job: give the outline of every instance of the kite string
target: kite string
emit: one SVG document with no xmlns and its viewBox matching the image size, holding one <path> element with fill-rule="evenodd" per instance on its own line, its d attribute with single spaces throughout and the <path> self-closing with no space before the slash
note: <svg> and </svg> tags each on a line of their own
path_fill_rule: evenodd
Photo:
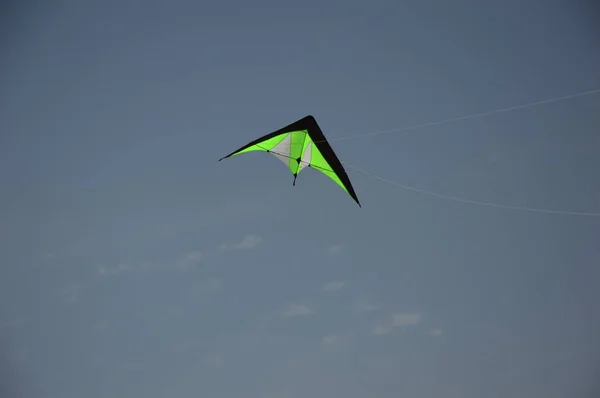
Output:
<svg viewBox="0 0 600 398">
<path fill-rule="evenodd" d="M 447 195 L 421 189 L 396 182 L 374 174 L 356 166 L 350 164 L 344 161 L 340 162 L 347 167 L 353 169 L 367 176 L 399 187 L 408 190 L 422 194 L 436 197 L 447 200 L 450 200 L 467 204 L 477 205 L 504 209 L 551 214 L 594 217 L 600 217 L 600 213 L 582 212 L 555 210 L 537 208 L 517 206 L 500 204 L 496 203 L 479 201 L 463 198 Z M 271 153 L 287 158 L 292 159 L 289 155 L 270 150 Z M 316 169 L 321 169 L 321 167 L 308 165 Z"/>
<path fill-rule="evenodd" d="M 483 112 L 473 114 L 439 121 L 430 122 L 404 127 L 362 134 L 347 136 L 329 138 L 328 141 L 335 141 L 366 137 L 370 136 L 386 134 L 411 130 L 455 122 L 458 121 L 472 119 L 526 108 L 554 102 L 562 101 L 588 95 L 596 94 L 600 93 L 600 89 L 595 89 L 575 94 L 538 101 L 528 103 L 510 107 Z M 317 142 L 325 142 L 324 141 L 314 141 Z"/>
<path fill-rule="evenodd" d="M 355 170 L 369 177 L 397 186 L 401 188 L 419 193 L 444 199 L 469 204 L 513 210 L 551 214 L 557 214 L 577 216 L 600 217 L 600 213 L 581 212 L 545 209 L 507 205 L 473 200 L 452 196 L 424 190 L 399 183 L 374 174 L 353 165 L 351 165 L 345 162 L 341 162 L 346 166 Z"/>
</svg>

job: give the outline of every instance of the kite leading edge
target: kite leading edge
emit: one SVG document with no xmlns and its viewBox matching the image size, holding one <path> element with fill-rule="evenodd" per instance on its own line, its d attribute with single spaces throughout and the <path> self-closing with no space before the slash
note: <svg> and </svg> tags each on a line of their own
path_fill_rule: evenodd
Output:
<svg viewBox="0 0 600 398">
<path fill-rule="evenodd" d="M 315 169 L 321 172 L 331 179 L 352 197 L 355 202 L 361 207 L 360 203 L 346 172 L 313 116 L 309 115 L 289 125 L 271 133 L 265 135 L 249 143 L 218 160 L 219 161 L 238 154 L 253 151 L 264 151 L 272 154 L 282 161 L 294 176 L 293 185 L 295 185 L 296 179 L 301 170 L 307 167 Z"/>
</svg>

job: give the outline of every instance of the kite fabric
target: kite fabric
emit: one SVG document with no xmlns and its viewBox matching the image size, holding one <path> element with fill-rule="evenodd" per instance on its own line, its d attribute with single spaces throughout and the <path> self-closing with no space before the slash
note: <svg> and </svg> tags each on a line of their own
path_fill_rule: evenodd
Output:
<svg viewBox="0 0 600 398">
<path fill-rule="evenodd" d="M 293 185 L 295 185 L 296 179 L 301 170 L 307 167 L 315 169 L 323 173 L 349 194 L 356 203 L 361 207 L 360 203 L 346 172 L 313 116 L 309 115 L 278 130 L 263 136 L 247 144 L 219 160 L 250 151 L 264 151 L 272 154 L 282 161 L 294 176 Z"/>
</svg>

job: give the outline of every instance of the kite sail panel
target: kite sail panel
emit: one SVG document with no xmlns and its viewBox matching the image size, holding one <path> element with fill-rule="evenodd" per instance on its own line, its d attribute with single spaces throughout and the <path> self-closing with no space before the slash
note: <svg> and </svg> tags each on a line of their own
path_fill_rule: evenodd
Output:
<svg viewBox="0 0 600 398">
<path fill-rule="evenodd" d="M 324 135 L 313 116 L 309 115 L 285 127 L 257 139 L 218 160 L 220 161 L 232 156 L 251 151 L 262 151 L 273 154 L 286 165 L 294 177 L 294 184 L 299 173 L 307 167 L 315 169 L 323 173 L 349 194 L 360 207 L 360 203 L 345 170 Z"/>
</svg>

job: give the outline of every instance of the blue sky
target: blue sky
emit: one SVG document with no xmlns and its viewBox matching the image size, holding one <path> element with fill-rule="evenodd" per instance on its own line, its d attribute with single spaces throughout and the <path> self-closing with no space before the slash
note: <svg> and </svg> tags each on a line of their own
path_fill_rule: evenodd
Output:
<svg viewBox="0 0 600 398">
<path fill-rule="evenodd" d="M 566 1 L 332 1 L 272 2 L 113 1 L 85 2 L 64 0 L 7 6 L 0 20 L 0 176 L 2 184 L 0 203 L 0 389 L 7 398 L 26 397 L 214 397 L 223 398 L 370 397 L 519 398 L 590 397 L 598 391 L 600 315 L 598 309 L 600 219 L 503 210 L 459 203 L 411 192 L 348 170 L 363 208 L 320 173 L 304 170 L 293 188 L 291 174 L 271 155 L 255 153 L 216 162 L 219 158 L 251 140 L 313 113 L 342 161 L 399 183 L 448 195 L 517 206 L 600 213 L 599 156 L 600 96 L 596 95 L 395 134 L 339 140 L 333 139 L 451 118 L 600 88 L 600 56 L 596 14 L 590 3 Z"/>
</svg>

